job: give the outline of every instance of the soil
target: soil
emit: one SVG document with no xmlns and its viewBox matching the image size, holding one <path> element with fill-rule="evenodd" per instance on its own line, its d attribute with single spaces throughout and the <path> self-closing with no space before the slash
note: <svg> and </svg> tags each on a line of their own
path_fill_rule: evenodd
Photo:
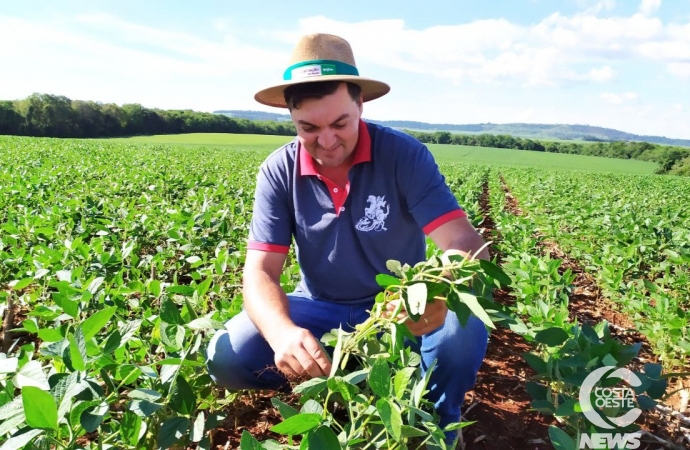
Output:
<svg viewBox="0 0 690 450">
<path fill-rule="evenodd" d="M 467 393 L 462 419 L 476 422 L 463 430 L 463 439 L 458 448 L 475 449 L 540 450 L 553 448 L 548 437 L 548 426 L 557 423 L 553 418 L 530 410 L 531 398 L 525 389 L 525 381 L 535 374 L 523 359 L 522 354 L 531 350 L 531 346 L 519 335 L 505 328 L 500 328 L 492 332 L 484 362 L 479 371 L 475 388 Z M 582 323 L 594 323 L 605 319 L 611 323 L 612 334 L 628 343 L 637 342 L 644 343 L 636 365 L 655 360 L 644 337 L 635 331 L 632 322 L 624 315 L 616 311 L 613 304 L 603 297 L 594 279 L 575 262 L 567 257 L 554 242 L 543 242 L 541 252 L 563 260 L 562 270 L 569 268 L 577 275 L 570 303 L 571 312 Z M 260 392 L 251 397 L 242 398 L 227 411 L 228 417 L 213 437 L 214 449 L 238 448 L 242 431 L 247 430 L 259 439 L 282 438 L 267 430 L 281 419 L 269 401 L 274 393 Z M 654 436 L 643 436 L 640 449 L 675 448 L 690 448 L 690 436 L 685 438 L 678 419 L 656 413 L 644 413 L 639 423 Z M 488 201 L 488 185 L 485 185 L 480 200 L 484 219 L 480 231 L 486 240 L 496 240 L 501 236 L 496 232 Z M 522 214 L 518 202 L 504 183 L 507 203 L 506 210 L 514 214 Z M 499 290 L 493 293 L 496 301 L 506 304 L 514 301 L 508 291 Z M 284 394 L 277 394 L 283 401 L 296 403 L 296 397 L 286 398 Z M 501 257 L 490 247 L 491 256 Z M 666 444 L 676 444 L 672 448 Z"/>
</svg>

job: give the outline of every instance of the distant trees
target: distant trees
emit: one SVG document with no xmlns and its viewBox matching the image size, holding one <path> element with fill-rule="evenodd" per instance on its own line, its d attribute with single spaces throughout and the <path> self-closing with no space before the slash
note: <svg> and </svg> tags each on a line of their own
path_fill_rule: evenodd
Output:
<svg viewBox="0 0 690 450">
<path fill-rule="evenodd" d="M 127 104 L 120 106 L 89 101 L 71 100 L 66 97 L 47 94 L 33 94 L 25 99 L 13 101 L 0 101 L 0 134 L 54 137 L 91 138 L 162 134 L 201 133 L 233 133 L 295 136 L 293 122 L 263 121 L 233 118 L 225 115 L 182 110 L 170 110 L 148 109 L 139 104 Z M 477 146 L 556 153 L 578 154 L 614 158 L 637 159 L 659 163 L 658 173 L 686 175 L 690 173 L 690 149 L 629 141 L 602 142 L 594 138 L 589 142 L 540 141 L 503 134 L 459 134 L 446 131 L 425 132 L 405 131 L 425 143 Z M 583 127 L 585 131 L 596 131 L 591 127 Z"/>
<path fill-rule="evenodd" d="M 120 106 L 89 101 L 73 100 L 66 97 L 47 94 L 33 94 L 25 99 L 13 101 L 0 101 L 0 134 L 68 138 L 87 138 L 163 134 L 198 133 L 245 133 L 282 135 L 291 136 L 295 134 L 294 125 L 290 122 L 254 121 L 232 118 L 224 115 L 183 110 L 163 110 L 146 108 L 139 104 L 127 104 Z"/>
</svg>

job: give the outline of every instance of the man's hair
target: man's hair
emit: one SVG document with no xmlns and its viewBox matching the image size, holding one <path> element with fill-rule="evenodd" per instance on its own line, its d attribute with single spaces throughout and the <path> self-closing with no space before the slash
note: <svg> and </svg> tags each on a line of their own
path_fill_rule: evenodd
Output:
<svg viewBox="0 0 690 450">
<path fill-rule="evenodd" d="M 303 83 L 292 85 L 286 88 L 284 92 L 284 98 L 289 110 L 298 109 L 301 102 L 306 99 L 319 99 L 336 92 L 340 85 L 343 81 L 333 80 L 335 81 L 328 81 L 307 83 Z M 348 91 L 353 101 L 359 101 L 361 93 L 361 87 L 354 83 L 346 82 Z"/>
</svg>

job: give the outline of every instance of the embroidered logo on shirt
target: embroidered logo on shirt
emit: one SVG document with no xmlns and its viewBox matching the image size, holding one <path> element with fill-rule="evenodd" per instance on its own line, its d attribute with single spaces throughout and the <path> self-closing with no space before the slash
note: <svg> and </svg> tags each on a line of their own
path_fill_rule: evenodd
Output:
<svg viewBox="0 0 690 450">
<path fill-rule="evenodd" d="M 388 229 L 385 226 L 385 220 L 389 214 L 389 206 L 385 200 L 385 196 L 379 196 L 369 195 L 368 200 L 369 206 L 365 208 L 365 215 L 358 222 L 355 226 L 357 230 L 366 232 L 371 231 L 384 231 Z"/>
</svg>

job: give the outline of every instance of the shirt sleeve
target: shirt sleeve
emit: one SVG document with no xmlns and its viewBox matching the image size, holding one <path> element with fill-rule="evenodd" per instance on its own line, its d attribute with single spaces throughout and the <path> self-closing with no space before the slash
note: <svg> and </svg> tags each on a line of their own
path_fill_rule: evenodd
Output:
<svg viewBox="0 0 690 450">
<path fill-rule="evenodd" d="M 288 254 L 293 232 L 293 221 L 290 212 L 286 177 L 280 177 L 276 170 L 271 170 L 267 164 L 263 164 L 260 169 L 257 178 L 252 219 L 250 225 L 248 249 L 282 253 Z"/>
<path fill-rule="evenodd" d="M 405 198 L 408 209 L 417 223 L 427 235 L 443 224 L 453 219 L 466 216 L 465 212 L 461 209 L 455 197 L 446 183 L 431 153 L 427 147 L 416 141 L 409 143 L 407 152 L 401 152 L 401 158 L 397 169 L 398 183 Z"/>
</svg>

